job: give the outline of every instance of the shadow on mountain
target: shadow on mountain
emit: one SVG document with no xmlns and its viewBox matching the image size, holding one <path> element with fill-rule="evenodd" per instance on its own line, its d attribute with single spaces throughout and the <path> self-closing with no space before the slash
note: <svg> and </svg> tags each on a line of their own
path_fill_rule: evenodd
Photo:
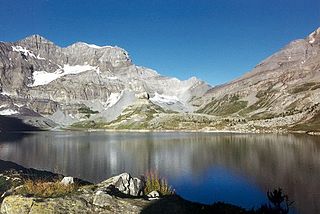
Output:
<svg viewBox="0 0 320 214">
<path fill-rule="evenodd" d="M 23 120 L 22 120 L 18 118 L 6 116 L 1 116 L 0 114 L 0 131 L 3 132 L 7 132 L 26 131 L 38 131 L 42 130 L 34 126 L 24 123 Z"/>
<path fill-rule="evenodd" d="M 24 133 L 27 131 L 40 131 L 42 130 L 38 128 L 28 124 L 25 124 L 21 119 L 13 117 L 5 116 L 1 116 L 0 114 L 0 143 L 3 142 L 8 142 L 17 141 L 31 134 L 29 133 Z M 1 134 L 1 133 L 5 133 L 6 134 Z"/>
</svg>

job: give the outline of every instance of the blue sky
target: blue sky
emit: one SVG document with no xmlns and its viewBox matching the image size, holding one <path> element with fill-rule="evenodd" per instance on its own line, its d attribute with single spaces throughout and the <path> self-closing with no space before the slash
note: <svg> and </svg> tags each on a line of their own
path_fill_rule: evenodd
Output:
<svg viewBox="0 0 320 214">
<path fill-rule="evenodd" d="M 282 47 L 292 40 L 304 37 L 320 26 L 320 0 L 314 0 L 166 0 L 133 0 L 129 1 L 119 0 L 0 0 L 0 41 L 15 41 L 32 34 L 39 34 L 61 46 L 66 46 L 78 41 L 83 41 L 100 45 L 116 45 L 128 51 L 134 63 L 155 69 L 161 74 L 185 79 L 195 76 L 213 85 L 224 83 L 236 78 L 249 71 L 262 60 Z"/>
</svg>

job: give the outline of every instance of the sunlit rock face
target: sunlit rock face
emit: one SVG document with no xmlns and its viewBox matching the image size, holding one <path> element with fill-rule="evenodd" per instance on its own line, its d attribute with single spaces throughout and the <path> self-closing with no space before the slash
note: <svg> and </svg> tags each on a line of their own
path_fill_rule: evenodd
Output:
<svg viewBox="0 0 320 214">
<path fill-rule="evenodd" d="M 202 105 L 199 112 L 215 115 L 236 115 L 254 119 L 272 119 L 277 118 L 267 125 L 261 124 L 255 124 L 261 126 L 272 126 L 290 125 L 299 122 L 304 122 L 316 115 L 319 110 L 320 96 L 320 74 L 319 70 L 320 66 L 320 27 L 304 39 L 294 40 L 277 52 L 261 62 L 251 71 L 236 80 L 214 88 L 210 90 L 202 98 Z"/>
<path fill-rule="evenodd" d="M 64 48 L 57 46 L 52 42 L 38 35 L 34 35 L 16 42 L 8 43 L 0 42 L 0 92 L 13 100 L 23 99 L 25 106 L 38 113 L 58 123 L 65 125 L 81 120 L 83 116 L 76 111 L 83 106 L 99 112 L 95 118 L 103 118 L 107 121 L 115 118 L 127 107 L 133 104 L 138 99 L 146 99 L 153 98 L 154 104 L 177 111 L 192 111 L 196 108 L 190 104 L 190 100 L 202 96 L 211 86 L 193 77 L 185 82 L 174 78 L 161 76 L 154 70 L 134 65 L 127 51 L 115 46 L 100 46 L 79 42 Z M 49 110 L 43 105 L 28 105 L 31 101 L 36 99 L 40 102 L 57 102 L 57 107 Z M 110 107 L 117 104 L 117 111 L 112 115 Z"/>
</svg>

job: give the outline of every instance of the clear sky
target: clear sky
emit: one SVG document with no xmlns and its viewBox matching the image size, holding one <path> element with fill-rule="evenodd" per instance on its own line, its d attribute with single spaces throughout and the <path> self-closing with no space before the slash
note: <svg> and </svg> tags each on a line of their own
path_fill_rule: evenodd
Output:
<svg viewBox="0 0 320 214">
<path fill-rule="evenodd" d="M 67 46 L 78 41 L 82 41 L 99 45 L 116 45 L 127 50 L 135 64 L 155 69 L 161 74 L 185 79 L 195 76 L 213 85 L 224 83 L 240 76 L 251 69 L 262 60 L 294 39 L 303 38 L 311 32 L 320 26 L 320 0 L 159 0 L 28 0 L 0 0 L 0 41 L 15 41 L 32 34 L 40 34 L 60 46 Z"/>
</svg>

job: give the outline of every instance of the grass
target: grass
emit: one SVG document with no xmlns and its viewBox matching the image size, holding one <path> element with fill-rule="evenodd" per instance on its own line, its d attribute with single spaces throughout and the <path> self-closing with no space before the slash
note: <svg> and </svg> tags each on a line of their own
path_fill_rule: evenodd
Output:
<svg viewBox="0 0 320 214">
<path fill-rule="evenodd" d="M 272 89 L 271 90 L 270 87 L 268 89 L 263 91 L 259 91 L 256 96 L 259 100 L 253 104 L 243 109 L 238 113 L 243 116 L 262 108 L 267 108 L 271 106 L 274 101 L 274 96 L 277 92 L 276 90 Z M 269 117 L 273 118 L 272 117 L 274 116 L 268 114 L 266 115 L 258 113 L 250 119 L 265 119 Z"/>
<path fill-rule="evenodd" d="M 87 121 L 82 121 L 74 123 L 71 126 L 71 128 L 88 129 L 90 128 L 95 129 L 101 129 L 106 127 L 107 123 L 101 121 L 85 120 Z"/>
<path fill-rule="evenodd" d="M 197 113 L 203 113 L 220 116 L 224 116 L 233 114 L 247 107 L 248 103 L 249 102 L 240 100 L 239 95 L 227 95 L 222 98 L 223 99 L 216 100 L 214 99 L 201 109 L 198 110 Z"/>
<path fill-rule="evenodd" d="M 215 108 L 218 103 L 218 101 L 214 99 L 212 101 L 207 104 L 202 108 L 196 111 L 196 113 L 202 113 L 211 114 L 213 113 Z"/>
<path fill-rule="evenodd" d="M 247 107 L 248 103 L 248 101 L 236 101 L 229 103 L 225 105 L 224 105 L 216 111 L 216 114 L 220 116 L 224 116 L 232 114 L 237 112 Z"/>
<path fill-rule="evenodd" d="M 158 173 L 152 172 L 148 172 L 145 176 L 145 187 L 144 192 L 147 194 L 153 191 L 158 191 L 161 196 L 172 195 L 176 194 L 172 187 L 168 184 L 167 180 L 164 178 L 159 177 Z"/>
<path fill-rule="evenodd" d="M 270 94 L 276 93 L 278 91 L 275 89 L 273 89 L 274 84 L 270 82 L 267 84 L 268 88 L 264 90 L 259 90 L 257 94 L 256 95 L 257 98 L 262 98 L 269 95 Z"/>
<path fill-rule="evenodd" d="M 309 91 L 310 89 L 313 90 L 317 89 L 319 86 L 319 84 L 314 82 L 309 82 L 311 83 L 307 83 L 300 85 L 299 85 L 293 88 L 289 91 L 292 94 L 294 94 L 306 91 Z"/>
<path fill-rule="evenodd" d="M 49 182 L 41 180 L 34 181 L 32 180 L 27 180 L 24 184 L 22 188 L 18 190 L 19 194 L 31 196 L 44 198 L 55 197 L 59 197 L 67 195 L 77 190 L 78 186 L 76 184 L 72 184 L 66 185 L 59 182 L 61 181 Z"/>
</svg>

